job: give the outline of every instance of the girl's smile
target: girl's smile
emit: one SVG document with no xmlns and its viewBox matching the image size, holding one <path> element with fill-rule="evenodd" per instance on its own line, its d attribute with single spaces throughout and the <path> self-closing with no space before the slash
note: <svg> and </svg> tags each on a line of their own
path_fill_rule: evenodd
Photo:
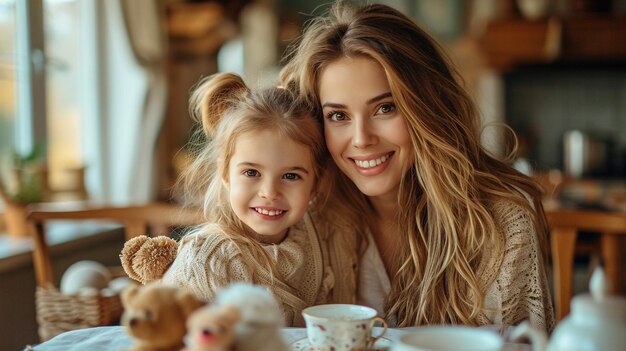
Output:
<svg viewBox="0 0 626 351">
<path fill-rule="evenodd" d="M 265 219 L 272 220 L 280 219 L 287 211 L 278 209 L 270 208 L 252 207 L 251 209 L 256 212 L 256 214 Z"/>
</svg>

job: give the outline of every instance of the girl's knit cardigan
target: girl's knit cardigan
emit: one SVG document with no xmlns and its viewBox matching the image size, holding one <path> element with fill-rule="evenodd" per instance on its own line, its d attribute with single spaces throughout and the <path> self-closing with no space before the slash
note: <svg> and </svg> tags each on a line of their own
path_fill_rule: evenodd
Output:
<svg viewBox="0 0 626 351">
<path fill-rule="evenodd" d="M 268 269 L 256 263 L 250 251 L 243 245 L 238 246 L 218 230 L 210 230 L 211 226 L 205 231 L 188 234 L 181 240 L 176 258 L 162 279 L 163 283 L 182 287 L 192 292 L 198 297 L 208 302 L 212 301 L 217 291 L 232 282 L 243 281 L 266 286 L 274 295 L 282 306 L 286 326 L 305 326 L 301 311 L 310 305 L 329 303 L 355 303 L 357 259 L 357 249 L 347 246 L 355 240 L 346 240 L 327 232 L 332 227 L 325 225 L 316 225 L 314 213 L 307 213 L 299 223 L 289 229 L 287 237 L 279 244 L 267 245 L 263 247 L 270 255 L 275 263 L 279 274 L 272 278 Z"/>
</svg>

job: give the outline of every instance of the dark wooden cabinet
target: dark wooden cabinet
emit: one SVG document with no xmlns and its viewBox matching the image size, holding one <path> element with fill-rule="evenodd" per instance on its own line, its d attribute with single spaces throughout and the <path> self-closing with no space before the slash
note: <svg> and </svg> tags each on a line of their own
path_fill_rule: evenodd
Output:
<svg viewBox="0 0 626 351">
<path fill-rule="evenodd" d="M 626 62 L 626 17 L 607 17 L 597 16 L 568 20 L 564 22 L 564 26 L 562 42 L 562 56 L 564 60 L 594 60 Z"/>
<path fill-rule="evenodd" d="M 601 63 L 622 64 L 626 65 L 626 16 L 600 15 L 588 15 L 584 16 L 562 19 L 555 18 L 541 21 L 529 21 L 518 18 L 496 20 L 489 23 L 482 39 L 483 48 L 490 65 L 498 69 L 507 70 L 521 64 L 537 64 L 559 62 L 588 64 Z"/>
</svg>

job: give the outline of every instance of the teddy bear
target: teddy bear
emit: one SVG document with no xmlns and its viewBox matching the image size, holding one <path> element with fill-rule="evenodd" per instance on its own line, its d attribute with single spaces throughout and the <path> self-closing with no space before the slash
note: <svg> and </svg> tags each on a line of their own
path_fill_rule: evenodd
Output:
<svg viewBox="0 0 626 351">
<path fill-rule="evenodd" d="M 174 260 L 177 254 L 178 244 L 175 240 L 165 236 L 149 237 L 143 235 L 132 238 L 125 243 L 120 255 L 120 260 L 125 271 L 129 277 L 144 284 L 161 279 L 163 275 L 167 270 Z"/>
<path fill-rule="evenodd" d="M 193 312 L 205 305 L 192 294 L 182 289 L 164 285 L 155 282 L 140 286 L 130 286 L 122 292 L 121 298 L 124 309 L 122 317 L 122 324 L 127 332 L 132 338 L 134 342 L 131 351 L 177 351 L 184 347 L 183 340 L 186 333 L 186 320 Z"/>
<path fill-rule="evenodd" d="M 239 319 L 235 327 L 235 351 L 288 351 L 289 349 L 282 338 L 280 328 L 285 324 L 281 308 L 271 292 L 264 287 L 247 283 L 235 283 L 218 291 L 213 305 L 217 307 L 233 306 L 239 310 Z M 162 236 L 151 238 L 144 236 L 138 236 L 126 242 L 120 256 L 122 264 L 129 277 L 143 283 L 154 284 L 156 280 L 161 279 L 176 257 L 178 245 L 176 241 Z"/>
<path fill-rule="evenodd" d="M 183 351 L 234 351 L 235 339 L 235 328 L 240 316 L 239 310 L 235 306 L 228 305 L 223 307 L 213 306 L 206 306 L 192 313 L 187 320 L 187 334 L 185 338 L 185 343 L 186 347 Z"/>
</svg>

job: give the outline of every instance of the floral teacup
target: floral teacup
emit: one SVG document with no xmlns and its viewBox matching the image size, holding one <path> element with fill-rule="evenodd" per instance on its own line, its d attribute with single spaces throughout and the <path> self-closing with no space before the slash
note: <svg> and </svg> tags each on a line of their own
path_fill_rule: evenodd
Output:
<svg viewBox="0 0 626 351">
<path fill-rule="evenodd" d="M 364 306 L 347 304 L 330 304 L 309 307 L 302 311 L 306 324 L 307 336 L 310 344 L 313 349 L 321 351 L 338 351 L 367 350 L 379 339 L 385 334 L 387 327 L 385 320 L 377 316 L 377 311 L 372 308 Z M 381 322 L 384 329 L 382 333 L 374 337 L 371 335 L 373 326 L 377 322 Z"/>
</svg>

